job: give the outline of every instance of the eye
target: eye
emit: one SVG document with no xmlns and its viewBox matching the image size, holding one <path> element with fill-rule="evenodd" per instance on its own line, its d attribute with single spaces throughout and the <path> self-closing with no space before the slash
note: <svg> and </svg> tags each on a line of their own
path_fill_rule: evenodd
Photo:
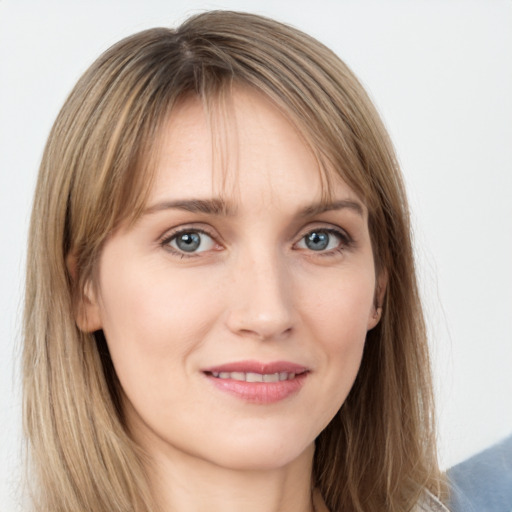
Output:
<svg viewBox="0 0 512 512">
<path fill-rule="evenodd" d="M 194 253 L 198 253 L 210 250 L 214 248 L 216 244 L 214 240 L 205 232 L 197 230 L 185 230 L 174 234 L 162 241 L 162 245 L 167 246 L 180 253 L 184 253 L 189 254 Z"/>
<path fill-rule="evenodd" d="M 342 233 L 340 233 L 334 230 L 322 229 L 319 229 L 311 231 L 301 238 L 297 245 L 297 248 L 302 249 L 306 249 L 317 252 L 328 252 L 342 248 L 346 242 L 345 238 Z"/>
</svg>

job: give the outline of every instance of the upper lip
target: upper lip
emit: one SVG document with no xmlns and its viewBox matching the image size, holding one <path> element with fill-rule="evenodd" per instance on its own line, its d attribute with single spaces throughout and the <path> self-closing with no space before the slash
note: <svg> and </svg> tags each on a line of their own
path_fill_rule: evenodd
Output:
<svg viewBox="0 0 512 512">
<path fill-rule="evenodd" d="M 308 371 L 308 368 L 302 365 L 286 361 L 277 361 L 268 363 L 249 360 L 247 361 L 238 361 L 210 367 L 203 369 L 203 372 L 207 373 L 222 372 L 242 372 L 247 373 L 270 374 L 285 372 L 299 374 Z"/>
</svg>

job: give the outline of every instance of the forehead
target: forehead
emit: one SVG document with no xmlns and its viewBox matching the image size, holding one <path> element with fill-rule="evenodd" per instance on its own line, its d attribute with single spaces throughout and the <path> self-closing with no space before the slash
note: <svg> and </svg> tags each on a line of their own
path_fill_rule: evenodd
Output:
<svg viewBox="0 0 512 512">
<path fill-rule="evenodd" d="M 288 202 L 317 202 L 324 199 L 332 200 L 332 195 L 356 199 L 355 193 L 338 177 L 330 176 L 330 187 L 326 187 L 325 173 L 304 137 L 275 104 L 260 93 L 250 88 L 236 87 L 233 92 L 207 104 L 195 97 L 184 99 L 176 105 L 163 128 L 156 161 L 156 171 L 148 203 L 187 197 L 193 198 L 224 197 L 231 203 L 263 209 L 271 205 L 283 205 Z"/>
</svg>

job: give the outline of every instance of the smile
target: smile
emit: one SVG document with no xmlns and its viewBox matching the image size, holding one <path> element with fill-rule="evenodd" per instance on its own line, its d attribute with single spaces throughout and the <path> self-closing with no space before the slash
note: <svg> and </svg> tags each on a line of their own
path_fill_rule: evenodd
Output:
<svg viewBox="0 0 512 512">
<path fill-rule="evenodd" d="M 243 361 L 223 365 L 203 370 L 203 374 L 207 377 L 209 382 L 218 390 L 246 402 L 254 404 L 272 404 L 283 400 L 299 392 L 311 370 L 303 366 L 288 362 L 261 363 L 254 361 Z"/>
<path fill-rule="evenodd" d="M 293 372 L 290 373 L 286 372 L 280 372 L 263 374 L 251 372 L 211 372 L 212 376 L 219 379 L 229 379 L 237 381 L 256 383 L 254 382 L 274 382 L 290 380 L 295 378 L 296 374 Z"/>
</svg>

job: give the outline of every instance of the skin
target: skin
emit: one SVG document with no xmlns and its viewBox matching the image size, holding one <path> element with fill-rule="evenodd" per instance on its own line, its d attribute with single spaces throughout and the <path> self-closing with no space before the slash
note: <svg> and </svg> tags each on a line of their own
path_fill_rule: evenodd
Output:
<svg viewBox="0 0 512 512">
<path fill-rule="evenodd" d="M 103 329 L 122 388 L 129 430 L 153 461 L 148 468 L 154 490 L 164 510 L 203 511 L 311 511 L 310 480 L 315 439 L 343 404 L 358 372 L 367 331 L 379 321 L 374 307 L 377 284 L 365 206 L 341 178 L 334 181 L 333 199 L 351 202 L 349 206 L 321 212 L 298 213 L 321 200 L 321 185 L 317 162 L 299 134 L 275 106 L 257 92 L 240 88 L 233 92 L 231 110 L 220 139 L 225 159 L 212 158 L 214 141 L 201 102 L 190 98 L 177 106 L 164 130 L 156 174 L 145 214 L 131 227 L 122 226 L 106 241 L 99 263 L 97 285 L 87 291 L 87 305 L 81 322 L 83 330 Z M 221 391 L 202 372 L 207 367 L 243 360 L 288 361 L 305 366 L 309 371 L 300 391 L 272 404 L 254 404 Z M 222 199 L 230 214 L 193 212 L 169 206 L 169 201 Z M 205 230 L 200 251 L 183 256 L 172 237 L 175 229 Z M 308 248 L 304 236 L 316 230 L 327 234 L 329 249 L 319 251 Z M 325 230 L 340 230 L 341 236 L 330 234 Z"/>
</svg>

